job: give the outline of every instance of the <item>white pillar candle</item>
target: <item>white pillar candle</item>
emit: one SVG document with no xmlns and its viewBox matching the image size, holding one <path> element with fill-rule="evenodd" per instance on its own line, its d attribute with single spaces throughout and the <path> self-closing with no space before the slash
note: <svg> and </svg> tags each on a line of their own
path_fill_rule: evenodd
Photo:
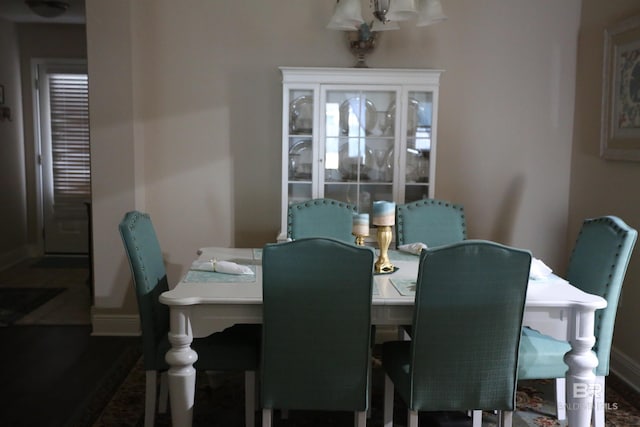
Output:
<svg viewBox="0 0 640 427">
<path fill-rule="evenodd" d="M 395 203 L 386 201 L 373 201 L 373 219 L 372 221 L 374 225 L 383 226 L 391 226 L 395 224 Z"/>
<path fill-rule="evenodd" d="M 367 236 L 369 235 L 369 213 L 361 213 L 353 215 L 352 232 L 354 235 Z"/>
</svg>

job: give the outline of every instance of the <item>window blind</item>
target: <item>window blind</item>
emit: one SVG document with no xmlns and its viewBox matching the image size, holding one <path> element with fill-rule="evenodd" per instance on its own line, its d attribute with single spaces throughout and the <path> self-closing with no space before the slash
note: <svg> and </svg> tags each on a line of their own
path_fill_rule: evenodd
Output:
<svg viewBox="0 0 640 427">
<path fill-rule="evenodd" d="M 57 217 L 86 217 L 86 208 L 84 203 L 90 199 L 91 190 L 90 185 L 90 152 L 88 96 L 88 78 L 86 74 L 48 74 L 49 84 L 52 160 L 54 210 Z"/>
</svg>

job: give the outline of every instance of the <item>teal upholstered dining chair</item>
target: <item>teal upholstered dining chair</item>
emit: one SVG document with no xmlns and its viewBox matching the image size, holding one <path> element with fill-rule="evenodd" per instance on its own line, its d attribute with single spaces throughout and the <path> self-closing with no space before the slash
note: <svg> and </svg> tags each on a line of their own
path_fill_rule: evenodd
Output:
<svg viewBox="0 0 640 427">
<path fill-rule="evenodd" d="M 594 395 L 593 413 L 594 427 L 604 427 L 605 387 L 605 378 L 609 373 L 610 351 L 618 302 L 627 268 L 637 237 L 637 231 L 615 215 L 584 220 L 570 258 L 566 279 L 573 285 L 586 292 L 600 296 L 607 300 L 607 307 L 595 312 L 595 344 L 593 349 L 598 359 L 599 363 L 595 370 L 596 380 L 600 391 Z M 556 379 L 556 394 L 558 418 L 563 420 L 566 416 L 565 405 L 565 375 L 568 368 L 562 357 L 571 349 L 569 342 L 556 339 L 525 327 L 521 341 L 519 379 Z"/>
<path fill-rule="evenodd" d="M 273 409 L 290 410 L 354 411 L 358 426 L 365 426 L 368 403 L 368 387 L 370 368 L 370 326 L 374 254 L 370 248 L 356 246 L 329 238 L 308 238 L 279 244 L 269 244 L 264 247 L 262 260 L 263 276 L 263 331 L 261 375 L 263 426 L 271 426 Z"/>
<path fill-rule="evenodd" d="M 412 243 L 423 243 L 431 248 L 463 241 L 467 238 L 466 221 L 463 207 L 446 201 L 435 199 L 424 199 L 396 206 L 396 246 Z M 405 325 L 399 329 L 403 335 L 411 336 L 412 330 L 411 325 Z"/>
<path fill-rule="evenodd" d="M 467 237 L 466 222 L 463 206 L 450 203 L 446 201 L 434 199 L 425 199 L 396 206 L 396 242 L 397 246 L 412 243 L 425 243 L 429 248 L 464 241 Z"/>
<path fill-rule="evenodd" d="M 143 360 L 146 377 L 145 404 L 145 427 L 150 427 L 154 425 L 157 391 L 157 375 L 161 372 L 159 411 L 165 412 L 168 393 L 166 372 L 169 368 L 164 356 L 170 347 L 168 339 L 169 325 L 169 310 L 167 306 L 159 302 L 159 295 L 168 289 L 168 283 L 160 245 L 149 214 L 133 211 L 127 213 L 119 225 L 120 232 L 132 273 L 139 311 L 142 332 Z M 195 365 L 196 369 L 211 371 L 245 371 L 245 407 L 246 425 L 253 427 L 255 418 L 255 372 L 259 365 L 260 325 L 236 325 L 221 332 L 213 334 L 208 337 L 193 340 L 192 347 L 198 354 L 198 360 Z"/>
<path fill-rule="evenodd" d="M 487 241 L 468 240 L 421 251 L 416 287 L 413 327 L 413 339 L 409 341 L 389 341 L 382 344 L 382 364 L 385 374 L 384 427 L 392 425 L 394 388 L 408 406 L 408 426 L 417 427 L 419 411 L 465 411 L 498 410 L 503 424 L 510 427 L 515 404 L 519 345 L 531 257 L 530 252 Z"/>
<path fill-rule="evenodd" d="M 310 237 L 324 237 L 337 239 L 344 242 L 353 243 L 355 238 L 352 234 L 352 224 L 355 207 L 347 203 L 329 199 L 313 199 L 307 201 L 289 205 L 288 212 L 287 237 L 294 240 Z"/>
</svg>

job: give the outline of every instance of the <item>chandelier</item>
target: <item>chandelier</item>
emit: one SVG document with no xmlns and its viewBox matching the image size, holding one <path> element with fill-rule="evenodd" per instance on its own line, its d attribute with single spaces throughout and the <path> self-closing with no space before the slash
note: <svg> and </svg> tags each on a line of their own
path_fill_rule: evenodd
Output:
<svg viewBox="0 0 640 427">
<path fill-rule="evenodd" d="M 327 28 L 333 30 L 347 31 L 350 49 L 357 59 L 356 67 L 366 67 L 365 56 L 375 48 L 377 33 L 381 31 L 396 30 L 400 28 L 399 23 L 415 21 L 415 25 L 419 27 L 428 26 L 448 19 L 443 11 L 441 0 L 369 0 L 372 17 L 368 22 L 363 18 L 361 0 L 337 0 L 335 9 Z"/>
</svg>

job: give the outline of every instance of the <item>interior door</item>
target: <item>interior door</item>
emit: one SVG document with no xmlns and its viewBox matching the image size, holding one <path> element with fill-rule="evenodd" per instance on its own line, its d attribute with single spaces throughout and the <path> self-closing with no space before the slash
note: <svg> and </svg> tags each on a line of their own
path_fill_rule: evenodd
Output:
<svg viewBox="0 0 640 427">
<path fill-rule="evenodd" d="M 73 254 L 88 253 L 89 246 L 88 213 L 91 196 L 90 181 L 89 123 L 88 106 L 88 80 L 86 64 L 71 63 L 61 64 L 42 63 L 37 66 L 37 103 L 40 137 L 40 155 L 42 186 L 42 200 L 44 235 L 44 253 Z"/>
</svg>

